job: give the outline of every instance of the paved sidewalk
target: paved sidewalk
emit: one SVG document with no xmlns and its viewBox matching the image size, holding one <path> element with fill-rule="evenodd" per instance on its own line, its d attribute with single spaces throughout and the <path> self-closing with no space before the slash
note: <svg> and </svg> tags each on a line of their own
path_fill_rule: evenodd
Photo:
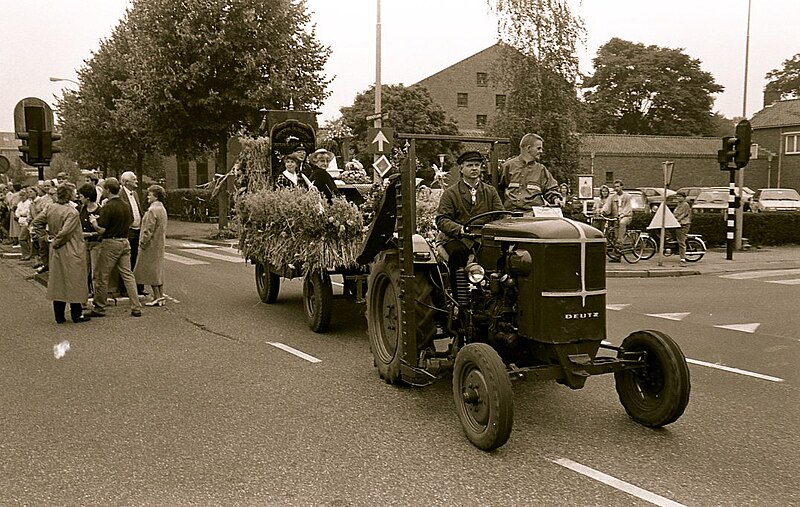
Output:
<svg viewBox="0 0 800 507">
<path fill-rule="evenodd" d="M 665 257 L 659 267 L 659 256 L 633 264 L 628 264 L 623 260 L 619 263 L 607 263 L 607 277 L 650 277 L 683 276 L 743 271 L 800 268 L 800 245 L 788 245 L 784 246 L 756 248 L 733 252 L 733 260 L 727 260 L 725 248 L 712 248 L 700 261 L 681 266 L 677 255 Z M 237 239 L 219 239 L 214 237 L 218 230 L 218 224 L 179 221 L 171 217 L 167 226 L 167 238 L 180 239 L 235 247 Z M 13 248 L 8 245 L 0 245 L 0 257 L 14 259 L 19 257 L 20 248 Z M 32 271 L 25 263 L 20 262 L 20 268 Z"/>
</svg>

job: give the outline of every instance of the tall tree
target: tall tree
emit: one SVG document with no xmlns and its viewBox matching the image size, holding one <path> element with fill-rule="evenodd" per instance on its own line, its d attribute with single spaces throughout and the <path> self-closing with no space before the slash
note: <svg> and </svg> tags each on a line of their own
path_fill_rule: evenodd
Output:
<svg viewBox="0 0 800 507">
<path fill-rule="evenodd" d="M 595 73 L 584 81 L 584 98 L 587 104 L 588 125 L 591 131 L 599 133 L 653 134 L 664 135 L 713 135 L 715 131 L 711 110 L 714 94 L 723 91 L 723 87 L 717 84 L 711 74 L 701 69 L 699 60 L 691 58 L 680 49 L 673 49 L 634 43 L 617 38 L 613 38 L 599 49 L 594 61 Z"/>
<path fill-rule="evenodd" d="M 583 21 L 572 12 L 568 0 L 488 0 L 498 15 L 498 31 L 501 41 L 505 43 L 503 55 L 493 74 L 499 85 L 507 90 L 506 104 L 503 113 L 497 115 L 487 130 L 491 135 L 508 137 L 515 146 L 526 132 L 539 133 L 545 140 L 544 162 L 559 180 L 567 180 L 578 168 L 578 142 L 576 130 L 580 107 L 576 91 L 579 74 L 576 48 L 584 33 Z"/>
<path fill-rule="evenodd" d="M 431 97 L 427 89 L 421 85 L 408 86 L 400 85 L 382 85 L 381 90 L 382 110 L 389 115 L 384 125 L 394 128 L 399 132 L 406 132 L 447 135 L 454 135 L 458 133 L 457 125 L 452 118 L 448 118 L 445 112 Z M 365 118 L 374 112 L 374 103 L 375 89 L 371 88 L 357 95 L 352 106 L 341 108 L 343 122 L 351 131 L 354 138 L 352 146 L 355 150 L 358 158 L 367 168 L 372 164 L 372 156 L 368 152 L 367 132 L 373 123 Z M 426 141 L 417 143 L 417 155 L 424 166 L 436 162 L 438 153 L 452 153 L 459 148 L 457 144 Z"/>
<path fill-rule="evenodd" d="M 800 52 L 791 58 L 784 61 L 781 69 L 774 69 L 765 76 L 769 81 L 766 86 L 767 91 L 772 91 L 779 92 L 782 98 L 796 98 L 800 97 Z"/>
</svg>

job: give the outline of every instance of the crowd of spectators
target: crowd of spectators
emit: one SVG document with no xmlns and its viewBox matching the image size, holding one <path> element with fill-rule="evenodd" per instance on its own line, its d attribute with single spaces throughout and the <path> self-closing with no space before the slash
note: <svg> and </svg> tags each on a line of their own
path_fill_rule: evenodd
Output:
<svg viewBox="0 0 800 507">
<path fill-rule="evenodd" d="M 124 172 L 121 177 L 102 180 L 92 173 L 77 185 L 70 181 L 66 173 L 61 173 L 54 179 L 41 182 L 37 185 L 0 184 L 0 241 L 20 250 L 20 261 L 27 263 L 38 273 L 48 273 L 48 298 L 52 300 L 56 323 L 65 322 L 66 305 L 70 304 L 70 314 L 73 322 L 86 322 L 93 316 L 105 316 L 104 304 L 111 289 L 117 288 L 111 295 L 130 298 L 132 316 L 141 316 L 141 298 L 148 296 L 143 284 L 151 285 L 152 297 L 145 306 L 164 306 L 166 300 L 163 290 L 163 263 L 167 216 L 163 204 L 165 192 L 162 186 L 152 185 L 147 190 L 147 205 L 142 206 L 137 192 L 138 182 L 133 172 Z"/>
</svg>

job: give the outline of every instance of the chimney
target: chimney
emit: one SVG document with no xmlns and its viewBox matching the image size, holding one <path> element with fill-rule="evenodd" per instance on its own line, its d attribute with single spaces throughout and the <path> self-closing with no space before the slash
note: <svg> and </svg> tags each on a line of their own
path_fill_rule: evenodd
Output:
<svg viewBox="0 0 800 507">
<path fill-rule="evenodd" d="M 782 93 L 776 90 L 770 90 L 768 87 L 764 89 L 763 99 L 764 97 L 764 102 L 763 107 L 767 107 L 770 106 L 781 99 Z"/>
</svg>

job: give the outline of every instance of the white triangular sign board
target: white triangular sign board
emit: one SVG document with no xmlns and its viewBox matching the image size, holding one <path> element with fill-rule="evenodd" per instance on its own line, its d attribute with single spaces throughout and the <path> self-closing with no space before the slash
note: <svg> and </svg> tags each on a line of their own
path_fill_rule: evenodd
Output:
<svg viewBox="0 0 800 507">
<path fill-rule="evenodd" d="M 664 219 L 664 228 L 680 228 L 681 226 L 676 219 L 670 210 L 662 203 L 653 217 L 647 229 L 660 229 L 662 225 L 662 216 L 666 211 L 666 215 Z"/>
</svg>

